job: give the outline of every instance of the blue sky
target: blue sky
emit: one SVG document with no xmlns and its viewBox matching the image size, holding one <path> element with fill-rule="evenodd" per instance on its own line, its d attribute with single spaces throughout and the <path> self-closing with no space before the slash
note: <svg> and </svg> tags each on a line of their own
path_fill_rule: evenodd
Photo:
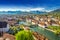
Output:
<svg viewBox="0 0 60 40">
<path fill-rule="evenodd" d="M 0 10 L 7 10 L 5 9 L 9 10 L 13 9 L 11 10 L 17 10 L 15 9 L 20 10 L 24 10 L 22 9 L 26 10 L 24 9 L 29 10 L 27 9 L 32 10 L 36 9 L 40 10 L 38 9 L 43 10 L 52 10 L 60 8 L 60 0 L 0 0 Z"/>
</svg>

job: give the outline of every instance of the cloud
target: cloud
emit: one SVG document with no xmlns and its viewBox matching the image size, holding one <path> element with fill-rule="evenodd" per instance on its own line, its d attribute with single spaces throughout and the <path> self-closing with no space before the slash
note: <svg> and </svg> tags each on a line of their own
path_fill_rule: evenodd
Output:
<svg viewBox="0 0 60 40">
<path fill-rule="evenodd" d="M 46 12 L 50 12 L 54 10 L 46 10 Z"/>
<path fill-rule="evenodd" d="M 46 8 L 33 8 L 30 10 L 34 11 L 38 10 L 41 11 L 45 9 Z"/>
<path fill-rule="evenodd" d="M 38 7 L 34 8 L 28 7 L 23 7 L 19 8 L 17 7 L 15 8 L 0 8 L 0 11 L 19 11 L 17 10 L 24 11 L 28 11 L 26 12 L 35 11 L 44 11 L 49 12 L 53 10 L 47 10 L 44 8 Z"/>
<path fill-rule="evenodd" d="M 32 11 L 38 11 L 36 10 L 41 11 L 42 11 L 46 8 L 23 8 L 25 9 L 20 9 L 18 10 L 25 11 L 29 11 L 27 12 Z"/>
</svg>

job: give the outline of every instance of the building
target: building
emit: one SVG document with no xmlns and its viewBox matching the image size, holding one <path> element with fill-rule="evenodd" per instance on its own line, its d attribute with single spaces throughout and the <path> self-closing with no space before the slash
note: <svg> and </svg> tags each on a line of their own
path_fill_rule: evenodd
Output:
<svg viewBox="0 0 60 40">
<path fill-rule="evenodd" d="M 0 32 L 7 32 L 9 29 L 9 24 L 7 22 L 1 21 L 0 22 Z"/>
<path fill-rule="evenodd" d="M 8 19 L 8 23 L 9 25 L 13 25 L 18 22 L 14 19 L 10 18 Z"/>
</svg>

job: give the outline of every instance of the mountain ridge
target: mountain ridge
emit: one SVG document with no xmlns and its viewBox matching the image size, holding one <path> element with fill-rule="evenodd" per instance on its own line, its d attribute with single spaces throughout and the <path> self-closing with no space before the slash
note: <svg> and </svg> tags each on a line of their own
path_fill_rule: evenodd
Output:
<svg viewBox="0 0 60 40">
<path fill-rule="evenodd" d="M 29 11 L 31 12 L 23 11 L 0 11 L 0 14 L 27 14 L 25 13 L 30 14 L 42 14 L 47 12 L 39 11 Z"/>
</svg>

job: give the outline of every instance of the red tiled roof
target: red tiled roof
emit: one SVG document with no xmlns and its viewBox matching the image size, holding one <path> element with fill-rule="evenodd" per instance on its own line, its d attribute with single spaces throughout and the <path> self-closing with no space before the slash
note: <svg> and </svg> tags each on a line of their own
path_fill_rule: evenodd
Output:
<svg viewBox="0 0 60 40">
<path fill-rule="evenodd" d="M 4 39 L 9 38 L 11 40 L 15 40 L 15 36 L 12 35 L 7 33 L 4 33 L 3 36 L 3 38 L 6 38 Z"/>
</svg>

